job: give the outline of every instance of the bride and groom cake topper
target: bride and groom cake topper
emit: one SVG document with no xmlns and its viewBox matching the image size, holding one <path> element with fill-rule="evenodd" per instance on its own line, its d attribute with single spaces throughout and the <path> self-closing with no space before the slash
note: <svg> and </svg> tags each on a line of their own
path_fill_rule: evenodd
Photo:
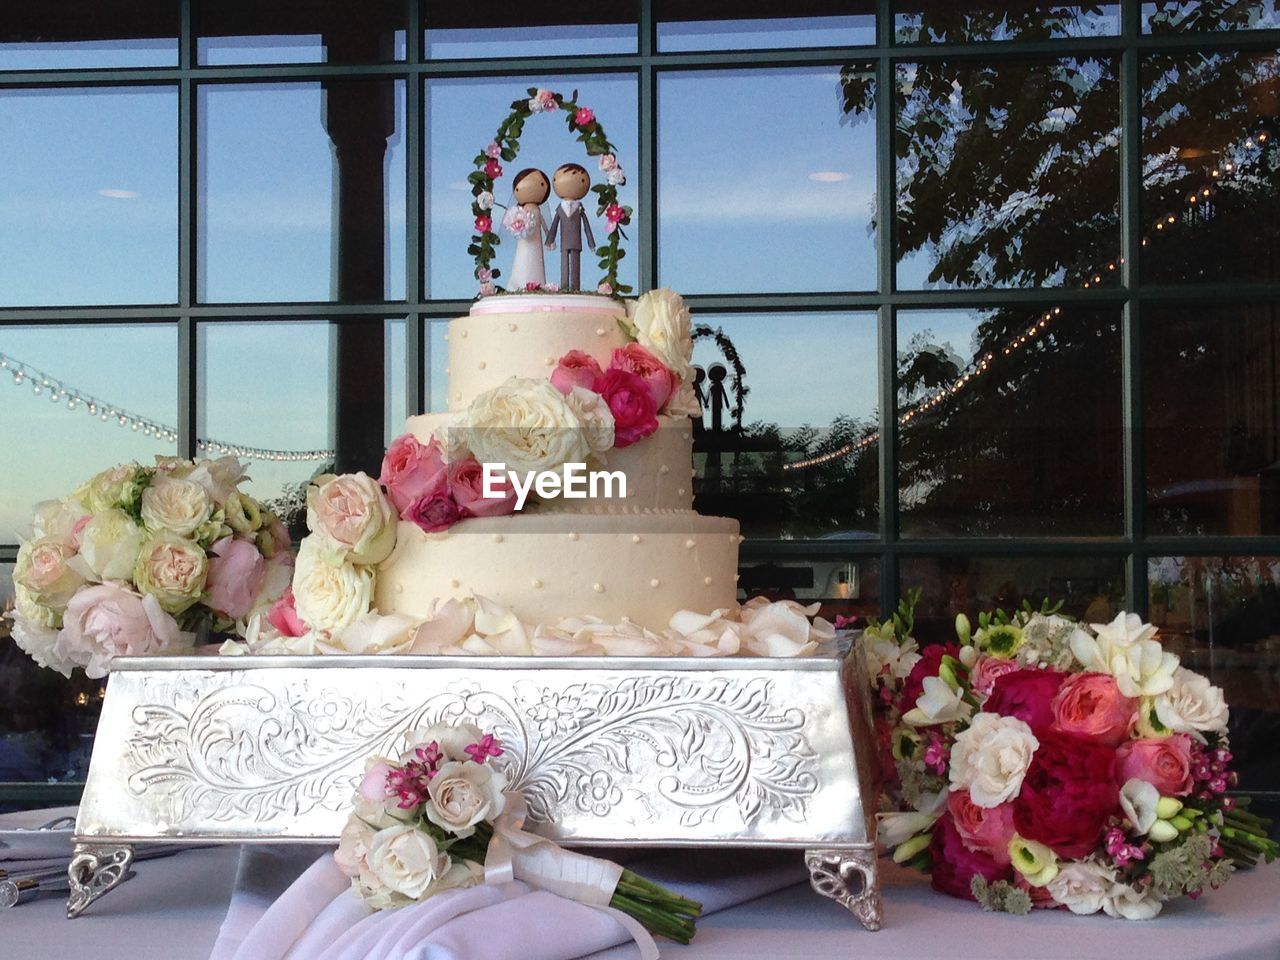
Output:
<svg viewBox="0 0 1280 960">
<path fill-rule="evenodd" d="M 560 239 L 561 276 L 559 287 L 565 291 L 581 289 L 580 262 L 584 238 L 588 249 L 595 251 L 595 242 L 590 222 L 581 202 L 590 189 L 590 176 L 580 164 L 567 163 L 559 166 L 550 182 L 542 169 L 530 168 L 520 171 L 513 179 L 513 202 L 503 220 L 504 226 L 517 237 L 516 252 L 510 276 L 510 288 L 518 290 L 531 284 L 544 285 L 546 281 L 544 250 L 555 250 L 557 235 Z M 541 206 L 549 197 L 553 189 L 559 200 L 549 226 L 543 216 Z"/>
</svg>

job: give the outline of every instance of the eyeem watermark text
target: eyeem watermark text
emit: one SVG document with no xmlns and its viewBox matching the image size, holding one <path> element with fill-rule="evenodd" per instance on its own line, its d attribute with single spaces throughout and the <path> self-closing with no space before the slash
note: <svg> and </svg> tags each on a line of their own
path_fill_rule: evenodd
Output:
<svg viewBox="0 0 1280 960">
<path fill-rule="evenodd" d="M 623 498 L 627 497 L 627 482 L 625 473 L 618 471 L 588 470 L 586 464 L 578 462 L 566 463 L 558 470 L 520 472 L 506 469 L 506 464 L 485 462 L 483 466 L 483 486 L 482 495 L 486 498 L 501 498 L 505 492 L 498 486 L 508 480 L 517 495 L 515 510 L 521 511 L 531 490 L 542 500 L 558 497 L 568 499 Z"/>
</svg>

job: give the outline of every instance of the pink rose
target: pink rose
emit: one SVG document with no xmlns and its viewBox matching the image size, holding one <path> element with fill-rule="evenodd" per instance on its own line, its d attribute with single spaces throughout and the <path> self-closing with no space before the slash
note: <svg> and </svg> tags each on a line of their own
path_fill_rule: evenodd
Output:
<svg viewBox="0 0 1280 960">
<path fill-rule="evenodd" d="M 75 549 L 69 544 L 48 537 L 32 542 L 20 552 L 13 580 L 29 590 L 39 602 L 56 610 L 62 609 L 86 580 L 70 566 L 69 562 L 75 555 Z"/>
<path fill-rule="evenodd" d="M 284 592 L 280 599 L 275 602 L 267 613 L 267 620 L 275 629 L 285 636 L 292 637 L 302 636 L 308 632 L 308 627 L 297 612 L 292 587 L 290 586 Z"/>
<path fill-rule="evenodd" d="M 1016 660 L 993 657 L 985 655 L 980 655 L 971 672 L 970 677 L 971 686 L 976 693 L 984 697 L 989 695 L 996 680 L 1003 675 L 1017 671 L 1020 667 Z"/>
<path fill-rule="evenodd" d="M 509 515 L 515 511 L 516 493 L 506 477 L 491 485 L 503 492 L 496 498 L 484 498 L 483 468 L 472 456 L 448 464 L 449 490 L 462 515 L 473 517 Z"/>
<path fill-rule="evenodd" d="M 72 547 L 76 550 L 80 550 L 80 537 L 84 529 L 93 518 L 92 514 L 86 514 L 78 519 L 72 527 L 70 535 L 70 540 Z"/>
<path fill-rule="evenodd" d="M 457 502 L 447 490 L 438 490 L 420 498 L 410 505 L 403 518 L 417 524 L 425 533 L 444 531 L 462 519 Z"/>
<path fill-rule="evenodd" d="M 1177 734 L 1167 738 L 1134 740 L 1121 744 L 1117 752 L 1117 782 L 1122 784 L 1133 777 L 1152 783 L 1162 796 L 1181 796 L 1189 794 L 1192 787 L 1191 738 L 1186 734 Z"/>
<path fill-rule="evenodd" d="M 611 285 L 607 282 L 602 282 L 598 285 L 597 292 L 606 296 L 612 295 L 613 289 Z"/>
<path fill-rule="evenodd" d="M 486 147 L 485 152 L 486 156 L 492 159 L 498 159 L 501 155 L 501 146 L 496 142 L 492 142 Z"/>
<path fill-rule="evenodd" d="M 475 229 L 482 234 L 489 232 L 492 225 L 491 217 L 487 215 L 480 215 L 475 218 Z"/>
<path fill-rule="evenodd" d="M 660 410 L 666 402 L 675 386 L 675 378 L 669 369 L 648 350 L 638 343 L 631 343 L 625 347 L 615 349 L 612 354 L 610 369 L 625 370 L 641 378 L 647 386 L 654 401 L 655 409 Z"/>
<path fill-rule="evenodd" d="M 211 609 L 233 620 L 238 620 L 251 610 L 265 575 L 265 561 L 254 542 L 228 536 L 217 541 L 209 548 L 210 558 L 206 582 L 207 598 L 205 602 Z"/>
<path fill-rule="evenodd" d="M 428 444 L 422 444 L 411 434 L 404 434 L 394 440 L 384 456 L 379 481 L 386 489 L 391 502 L 401 514 L 415 501 L 444 486 L 447 480 L 445 464 L 438 440 L 433 437 Z"/>
<path fill-rule="evenodd" d="M 575 112 L 574 119 L 576 125 L 580 127 L 586 126 L 594 122 L 595 118 L 592 108 L 582 107 Z"/>
<path fill-rule="evenodd" d="M 637 375 L 624 370 L 612 369 L 603 374 L 597 385 L 597 391 L 603 397 L 615 419 L 615 447 L 621 449 L 654 433 L 658 426 L 656 415 L 657 409 L 648 385 Z"/>
<path fill-rule="evenodd" d="M 389 764 L 383 761 L 375 761 L 361 781 L 358 787 L 358 792 L 363 799 L 371 803 L 383 803 L 391 795 L 387 785 L 387 778 L 394 768 Z"/>
<path fill-rule="evenodd" d="M 1113 677 L 1103 673 L 1082 673 L 1070 675 L 1063 683 L 1051 704 L 1053 715 L 1053 730 L 1089 737 L 1115 747 L 1126 738 L 1137 707 L 1136 701 L 1121 694 Z"/>
<path fill-rule="evenodd" d="M 989 855 L 1000 866 L 1009 866 L 1011 859 L 1008 850 L 1008 844 L 1015 834 L 1012 803 L 1004 803 L 992 808 L 985 808 L 973 803 L 969 789 L 951 790 L 947 798 L 947 805 L 953 819 L 955 828 L 966 848 L 972 851 Z"/>
<path fill-rule="evenodd" d="M 337 476 L 320 477 L 307 491 L 307 526 L 354 563 L 372 564 L 382 562 L 395 546 L 396 514 L 377 481 L 362 472 Z"/>
<path fill-rule="evenodd" d="M 551 374 L 550 383 L 566 396 L 571 393 L 574 387 L 582 387 L 594 391 L 595 385 L 603 375 L 600 365 L 593 357 L 580 350 L 572 350 L 560 359 L 556 368 Z"/>
<path fill-rule="evenodd" d="M 618 166 L 616 155 L 609 153 L 599 156 L 599 169 L 606 172 L 614 169 Z"/>
<path fill-rule="evenodd" d="M 495 159 L 490 158 L 485 164 L 483 169 L 485 174 L 491 179 L 495 180 L 501 177 L 503 173 L 503 169 L 500 163 Z"/>
<path fill-rule="evenodd" d="M 611 224 L 616 224 L 625 219 L 626 215 L 625 208 L 616 203 L 612 203 L 605 209 L 605 216 L 607 221 Z"/>
<path fill-rule="evenodd" d="M 86 674 L 93 679 L 105 676 L 112 658 L 119 656 L 136 656 L 156 653 L 176 644 L 180 634 L 176 621 L 162 609 L 154 595 L 142 596 L 114 582 L 108 582 L 81 590 L 68 604 L 63 628 L 56 643 L 75 660 L 86 664 Z"/>
<path fill-rule="evenodd" d="M 539 290 L 541 285 L 536 281 L 528 281 L 525 286 L 526 291 L 533 292 Z"/>
</svg>

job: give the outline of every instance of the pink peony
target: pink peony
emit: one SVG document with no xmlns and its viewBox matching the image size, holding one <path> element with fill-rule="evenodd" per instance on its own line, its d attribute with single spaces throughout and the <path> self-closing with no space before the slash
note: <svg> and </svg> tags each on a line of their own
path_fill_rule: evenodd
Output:
<svg viewBox="0 0 1280 960">
<path fill-rule="evenodd" d="M 482 234 L 489 232 L 492 226 L 492 221 L 490 215 L 480 215 L 475 218 L 475 229 Z"/>
<path fill-rule="evenodd" d="M 77 662 L 85 663 L 86 674 L 93 679 L 105 676 L 113 657 L 154 654 L 175 645 L 179 637 L 179 630 L 175 619 L 163 610 L 153 595 L 142 596 L 113 581 L 83 589 L 73 597 L 67 607 L 63 628 L 56 643 Z"/>
<path fill-rule="evenodd" d="M 297 612 L 291 585 L 272 606 L 267 614 L 267 620 L 275 629 L 285 636 L 294 637 L 302 636 L 308 632 L 308 627 Z"/>
<path fill-rule="evenodd" d="M 447 481 L 446 468 L 438 440 L 433 437 L 428 444 L 422 444 L 411 434 L 403 434 L 391 443 L 384 457 L 379 480 L 386 489 L 391 502 L 402 515 L 414 501 L 443 488 Z"/>
<path fill-rule="evenodd" d="M 402 517 L 416 524 L 425 532 L 431 533 L 446 530 L 462 518 L 457 502 L 447 490 L 438 490 L 424 496 L 412 503 Z"/>
<path fill-rule="evenodd" d="M 86 514 L 78 519 L 73 526 L 70 533 L 70 542 L 72 547 L 78 551 L 81 545 L 79 540 L 84 529 L 93 518 L 93 514 Z"/>
<path fill-rule="evenodd" d="M 1162 796 L 1185 796 L 1192 790 L 1191 737 L 1186 734 L 1177 734 L 1166 738 L 1154 739 L 1140 739 L 1122 743 L 1117 752 L 1118 759 L 1116 781 L 1121 784 L 1132 778 L 1137 778 L 1153 784 Z"/>
<path fill-rule="evenodd" d="M 657 409 L 648 385 L 637 375 L 624 370 L 610 369 L 598 380 L 597 390 L 604 399 L 615 419 L 615 448 L 624 448 L 654 433 L 657 429 Z"/>
<path fill-rule="evenodd" d="M 1020 667 L 1016 660 L 993 657 L 984 654 L 979 656 L 970 674 L 970 680 L 973 691 L 984 698 L 989 695 L 996 680 L 1003 675 L 1017 671 Z"/>
<path fill-rule="evenodd" d="M 505 477 L 492 485 L 504 492 L 500 497 L 486 499 L 483 494 L 484 486 L 482 465 L 471 456 L 448 464 L 449 491 L 463 516 L 475 517 L 508 515 L 514 513 L 516 502 L 516 492 Z"/>
<path fill-rule="evenodd" d="M 593 109 L 586 107 L 581 107 L 575 112 L 574 119 L 575 124 L 580 127 L 584 127 L 594 122 L 595 119 Z"/>
<path fill-rule="evenodd" d="M 1068 676 L 1051 703 L 1054 730 L 1089 737 L 1114 747 L 1127 737 L 1130 724 L 1134 717 L 1137 705 L 1136 701 L 1121 694 L 1113 677 L 1103 673 L 1082 673 Z"/>
<path fill-rule="evenodd" d="M 233 620 L 238 620 L 250 611 L 263 581 L 266 568 L 265 561 L 254 542 L 228 536 L 217 541 L 209 548 L 210 558 L 206 582 L 207 598 L 205 602 L 211 609 Z"/>
<path fill-rule="evenodd" d="M 1021 669 L 997 677 L 983 708 L 986 712 L 1015 717 L 1027 723 L 1038 737 L 1048 731 L 1053 721 L 1052 702 L 1067 675 L 1058 671 L 1035 669 Z"/>
<path fill-rule="evenodd" d="M 490 178 L 495 180 L 499 178 L 503 175 L 503 168 L 497 159 L 490 158 L 485 164 L 483 169 L 485 174 Z"/>
<path fill-rule="evenodd" d="M 603 372 L 595 358 L 579 350 L 572 350 L 560 359 L 556 368 L 551 374 L 550 383 L 566 396 L 570 394 L 574 387 L 583 387 L 594 392 L 596 383 L 602 378 Z"/>
<path fill-rule="evenodd" d="M 1007 845 L 1015 834 L 1012 803 L 1004 803 L 992 808 L 985 808 L 973 803 L 969 789 L 951 790 L 947 798 L 947 806 L 953 819 L 955 828 L 966 848 L 972 851 L 989 855 L 999 866 L 1008 866 L 1011 861 Z"/>
<path fill-rule="evenodd" d="M 675 379 L 671 371 L 647 349 L 638 343 L 632 343 L 623 348 L 618 348 L 613 351 L 609 370 L 625 370 L 641 378 L 647 386 L 654 401 L 655 409 L 661 410 L 674 389 Z"/>
<path fill-rule="evenodd" d="M 973 876 L 981 875 L 989 882 L 1012 879 L 1012 869 L 1007 865 L 998 864 L 990 855 L 967 848 L 950 813 L 944 813 L 934 826 L 930 848 L 931 862 L 930 872 L 931 882 L 934 889 L 959 898 L 973 900 L 971 885 Z"/>
</svg>

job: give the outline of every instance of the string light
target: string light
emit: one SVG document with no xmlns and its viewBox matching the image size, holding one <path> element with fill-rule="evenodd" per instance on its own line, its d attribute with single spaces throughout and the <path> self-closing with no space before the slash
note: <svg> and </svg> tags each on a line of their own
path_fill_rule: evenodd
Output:
<svg viewBox="0 0 1280 960">
<path fill-rule="evenodd" d="M 128 411 L 79 390 L 28 364 L 0 352 L 0 373 L 9 373 L 15 386 L 21 386 L 29 382 L 33 393 L 38 396 L 47 394 L 52 403 L 65 403 L 67 411 L 76 412 L 82 407 L 87 414 L 105 423 L 116 422 L 118 426 L 170 443 L 176 443 L 180 437 L 177 428 Z M 333 450 L 276 450 L 211 439 L 196 439 L 196 449 L 203 454 L 231 455 L 245 459 L 276 462 L 322 462 L 334 459 Z"/>
</svg>

